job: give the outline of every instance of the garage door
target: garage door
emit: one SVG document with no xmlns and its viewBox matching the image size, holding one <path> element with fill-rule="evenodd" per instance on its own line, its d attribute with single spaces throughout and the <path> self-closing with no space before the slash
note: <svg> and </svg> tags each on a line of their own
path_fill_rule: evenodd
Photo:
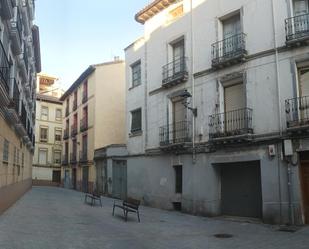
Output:
<svg viewBox="0 0 309 249">
<path fill-rule="evenodd" d="M 227 164 L 221 165 L 221 203 L 222 215 L 235 216 L 245 217 L 262 218 L 262 200 L 261 185 L 260 162 L 243 162 L 241 163 L 237 163 Z"/>
</svg>

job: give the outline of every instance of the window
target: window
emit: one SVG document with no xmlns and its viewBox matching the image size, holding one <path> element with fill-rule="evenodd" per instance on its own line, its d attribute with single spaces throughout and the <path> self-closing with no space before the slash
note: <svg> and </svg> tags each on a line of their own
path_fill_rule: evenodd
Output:
<svg viewBox="0 0 309 249">
<path fill-rule="evenodd" d="M 42 127 L 40 129 L 40 141 L 43 142 L 47 142 L 48 138 L 48 128 Z"/>
<path fill-rule="evenodd" d="M 60 109 L 56 109 L 56 120 L 61 121 L 62 117 L 62 110 Z"/>
<path fill-rule="evenodd" d="M 39 149 L 39 160 L 38 160 L 40 165 L 46 165 L 47 163 L 47 149 Z"/>
<path fill-rule="evenodd" d="M 41 109 L 41 119 L 44 120 L 48 120 L 48 107 L 44 106 L 42 106 Z"/>
<path fill-rule="evenodd" d="M 141 108 L 138 109 L 133 111 L 131 111 L 131 132 L 137 132 L 142 130 L 141 112 Z"/>
<path fill-rule="evenodd" d="M 8 162 L 9 156 L 9 141 L 5 139 L 4 141 L 3 148 L 3 160 L 4 162 Z"/>
<path fill-rule="evenodd" d="M 178 166 L 174 166 L 175 174 L 175 192 L 178 193 L 182 193 L 182 166 L 180 165 L 176 165 Z"/>
<path fill-rule="evenodd" d="M 141 61 L 139 61 L 135 63 L 131 66 L 132 74 L 132 87 L 133 87 L 137 86 L 141 84 Z"/>
<path fill-rule="evenodd" d="M 24 167 L 24 153 L 22 153 L 22 167 Z"/>
<path fill-rule="evenodd" d="M 61 162 L 61 151 L 54 151 L 54 163 L 56 164 L 60 164 Z"/>
<path fill-rule="evenodd" d="M 62 130 L 60 129 L 55 129 L 55 142 L 61 142 L 61 140 Z"/>
</svg>

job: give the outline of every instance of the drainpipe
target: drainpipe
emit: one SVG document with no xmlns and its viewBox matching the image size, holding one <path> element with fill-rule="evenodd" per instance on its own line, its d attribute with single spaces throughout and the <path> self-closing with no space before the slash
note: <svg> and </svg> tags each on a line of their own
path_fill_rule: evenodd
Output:
<svg viewBox="0 0 309 249">
<path fill-rule="evenodd" d="M 191 48 L 191 54 L 190 67 L 192 78 L 192 107 L 195 108 L 195 88 L 194 69 L 194 50 L 193 41 L 194 39 L 193 34 L 194 36 L 193 27 L 193 9 L 192 0 L 190 0 L 190 13 L 191 11 L 190 20 L 190 24 Z M 192 159 L 194 165 L 196 162 L 195 142 L 195 123 L 196 119 L 195 115 L 192 115 L 192 148 L 193 150 L 192 155 Z"/>
<path fill-rule="evenodd" d="M 271 1 L 272 13 L 273 31 L 274 45 L 275 53 L 276 75 L 276 86 L 277 90 L 278 108 L 279 130 L 280 137 L 282 137 L 282 125 L 281 104 L 281 94 L 279 80 L 280 82 L 279 64 L 278 51 L 278 47 L 276 35 L 276 14 L 274 4 L 274 0 Z M 288 180 L 287 184 L 288 189 L 289 209 L 290 223 L 294 225 L 294 215 L 293 204 L 292 189 L 291 174 L 291 170 L 290 163 L 288 163 L 287 173 L 288 175 Z M 281 187 L 280 166 L 280 159 L 278 155 L 278 175 L 279 191 L 280 213 L 280 218 L 282 222 L 282 208 Z"/>
</svg>

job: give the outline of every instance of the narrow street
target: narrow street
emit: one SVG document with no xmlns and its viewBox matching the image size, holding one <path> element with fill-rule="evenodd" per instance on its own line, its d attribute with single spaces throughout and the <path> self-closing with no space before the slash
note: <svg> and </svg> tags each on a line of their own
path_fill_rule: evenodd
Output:
<svg viewBox="0 0 309 249">
<path fill-rule="evenodd" d="M 121 210 L 116 210 L 117 215 L 113 218 L 112 213 L 113 199 L 103 198 L 103 207 L 91 207 L 83 202 L 84 197 L 82 193 L 60 188 L 44 187 L 35 187 L 22 198 L 12 207 L 0 216 L 0 249 L 30 249 L 34 248 L 41 249 L 55 248 L 59 249 L 68 248 L 76 249 L 81 248 L 135 248 L 139 249 L 148 248 L 158 249 L 165 248 L 185 248 L 192 249 L 199 248 L 260 249 L 275 248 L 286 249 L 307 249 L 309 244 L 309 227 L 303 227 L 293 233 L 278 231 L 278 227 L 261 224 L 255 224 L 230 221 L 220 218 L 210 218 L 198 217 L 184 214 L 145 207 L 141 207 L 141 223 L 138 223 L 135 214 L 130 214 L 128 222 L 124 222 Z M 231 234 L 232 238 L 216 238 L 214 234 Z"/>
</svg>

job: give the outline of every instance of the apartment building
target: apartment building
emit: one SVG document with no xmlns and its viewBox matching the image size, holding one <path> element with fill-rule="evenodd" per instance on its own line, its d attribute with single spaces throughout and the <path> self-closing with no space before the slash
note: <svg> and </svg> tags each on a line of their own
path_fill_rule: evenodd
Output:
<svg viewBox="0 0 309 249">
<path fill-rule="evenodd" d="M 119 174 L 125 184 L 122 195 L 140 199 L 147 205 L 168 209 L 173 209 L 200 215 L 213 216 L 223 215 L 256 218 L 268 223 L 299 224 L 309 223 L 309 197 L 308 158 L 309 154 L 308 133 L 308 101 L 309 27 L 308 0 L 259 0 L 239 0 L 235 1 L 223 0 L 155 0 L 136 14 L 135 19 L 144 26 L 144 36 L 125 48 L 126 76 L 126 116 L 127 154 L 122 173 L 118 174 L 119 166 L 111 167 L 107 179 Z M 114 194 L 111 187 L 109 193 Z"/>
<path fill-rule="evenodd" d="M 34 151 L 35 139 L 34 131 L 35 119 L 35 99 L 36 73 L 41 71 L 40 54 L 39 31 L 37 26 L 33 25 L 34 14 L 35 8 L 33 0 L 21 1 L 3 0 L 0 4 L 0 86 L 0 200 L 0 213 L 11 205 L 29 189 L 31 188 L 32 170 L 32 160 Z"/>
<path fill-rule="evenodd" d="M 63 95 L 61 99 L 65 116 L 63 120 L 63 144 L 62 167 L 62 186 L 85 192 L 93 192 L 96 188 L 96 168 L 94 165 L 94 151 L 111 144 L 123 144 L 125 140 L 125 69 L 124 62 L 117 58 L 113 61 L 89 66 Z"/>
<path fill-rule="evenodd" d="M 61 88 L 57 78 L 49 75 L 40 73 L 37 77 L 37 86 L 36 109 L 35 150 L 33 161 L 32 179 L 33 185 L 46 185 L 59 186 L 61 179 L 61 164 L 62 142 L 62 120 L 63 116 L 62 111 L 62 103 L 59 99 L 64 92 Z"/>
</svg>

